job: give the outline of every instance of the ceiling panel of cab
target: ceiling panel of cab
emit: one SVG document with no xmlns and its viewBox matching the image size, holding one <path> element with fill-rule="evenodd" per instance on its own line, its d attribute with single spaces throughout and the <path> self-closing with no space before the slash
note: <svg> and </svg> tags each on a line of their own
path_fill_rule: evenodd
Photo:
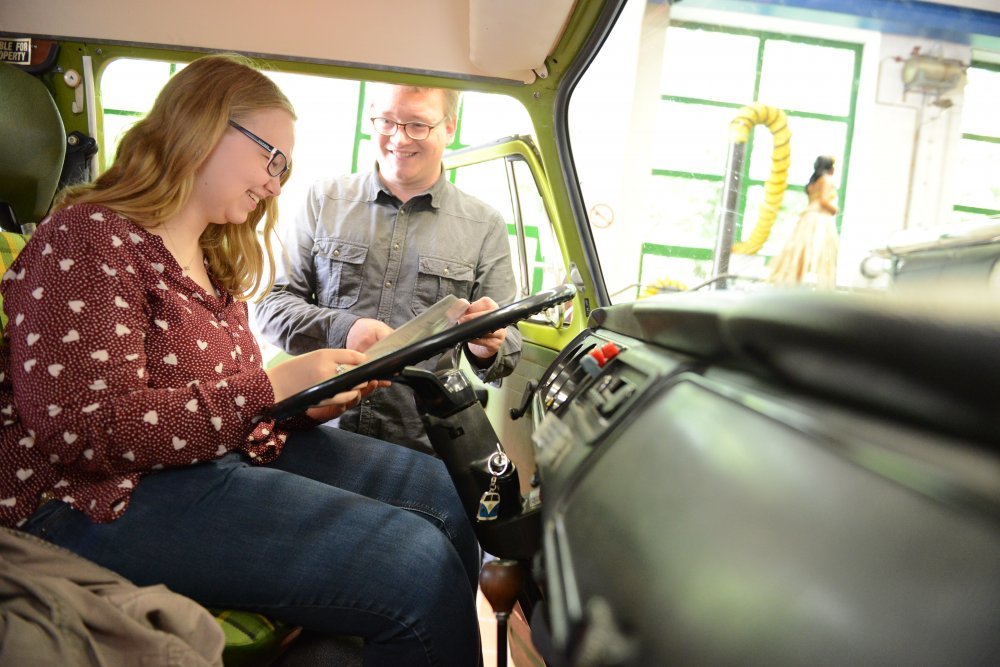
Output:
<svg viewBox="0 0 1000 667">
<path fill-rule="evenodd" d="M 180 0 L 137 4 L 132 0 L 36 0 L 32 2 L 0 2 L 0 32 L 10 35 L 38 36 L 186 48 L 235 51 L 249 54 L 349 64 L 469 78 L 505 79 L 530 83 L 559 39 L 575 0 L 504 0 L 384 0 L 376 4 L 365 0 L 296 0 L 281 4 L 263 0 Z"/>
</svg>

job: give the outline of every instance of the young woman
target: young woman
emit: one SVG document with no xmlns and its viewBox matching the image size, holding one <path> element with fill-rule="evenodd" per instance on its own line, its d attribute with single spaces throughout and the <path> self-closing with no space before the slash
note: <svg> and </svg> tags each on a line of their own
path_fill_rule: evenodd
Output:
<svg viewBox="0 0 1000 667">
<path fill-rule="evenodd" d="M 354 351 L 321 349 L 264 371 L 249 325 L 245 299 L 261 287 L 272 247 L 257 242 L 258 223 L 268 240 L 277 216 L 275 201 L 291 163 L 295 116 L 289 101 L 271 81 L 238 57 L 209 55 L 191 63 L 168 82 L 149 113 L 122 139 L 114 165 L 95 182 L 68 191 L 7 273 L 1 287 L 9 320 L 0 357 L 0 523 L 33 533 L 118 572 L 140 585 L 161 583 L 208 606 L 253 609 L 316 633 L 363 636 L 365 665 L 476 665 L 480 656 L 475 601 L 479 548 L 443 463 L 427 455 L 316 424 L 332 419 L 379 386 L 374 382 L 339 395 L 288 424 L 258 417 L 263 409 L 332 375 L 337 364 L 357 364 L 365 358 Z"/>
<path fill-rule="evenodd" d="M 836 186 L 833 179 L 835 159 L 831 156 L 821 155 L 814 161 L 814 171 L 806 187 L 809 203 L 797 222 L 791 238 L 771 263 L 771 282 L 786 285 L 806 284 L 825 289 L 833 289 L 836 285 L 836 273 L 839 242 L 835 217 L 838 212 Z"/>
</svg>

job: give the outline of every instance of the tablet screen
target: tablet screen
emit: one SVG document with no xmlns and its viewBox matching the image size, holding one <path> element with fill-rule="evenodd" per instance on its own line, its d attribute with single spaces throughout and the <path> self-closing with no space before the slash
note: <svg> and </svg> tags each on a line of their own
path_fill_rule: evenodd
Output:
<svg viewBox="0 0 1000 667">
<path fill-rule="evenodd" d="M 365 351 L 369 362 L 438 333 L 456 324 L 459 318 L 466 312 L 470 305 L 470 301 L 451 295 L 446 296 L 422 313 L 398 328 Z M 337 375 L 356 366 L 346 365 L 339 365 Z"/>
</svg>

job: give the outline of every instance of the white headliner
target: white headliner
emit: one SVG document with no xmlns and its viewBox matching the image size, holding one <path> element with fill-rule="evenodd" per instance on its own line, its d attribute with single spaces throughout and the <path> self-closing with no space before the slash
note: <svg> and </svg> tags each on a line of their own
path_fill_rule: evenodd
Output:
<svg viewBox="0 0 1000 667">
<path fill-rule="evenodd" d="M 532 82 L 560 37 L 575 0 L 381 0 L 287 0 L 282 4 L 269 0 L 172 0 L 168 2 L 117 0 L 0 0 L 0 32 L 99 41 L 109 41 L 233 51 L 447 74 L 463 77 L 486 77 Z"/>
</svg>

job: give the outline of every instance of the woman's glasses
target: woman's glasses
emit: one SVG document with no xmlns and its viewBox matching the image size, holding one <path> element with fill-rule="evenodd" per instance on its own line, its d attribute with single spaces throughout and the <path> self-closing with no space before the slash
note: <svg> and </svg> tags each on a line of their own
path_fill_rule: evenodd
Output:
<svg viewBox="0 0 1000 667">
<path fill-rule="evenodd" d="M 266 166 L 267 171 L 271 177 L 281 177 L 289 168 L 288 160 L 285 154 L 242 126 L 230 119 L 229 124 L 263 148 L 269 152 L 270 156 Z"/>
</svg>

